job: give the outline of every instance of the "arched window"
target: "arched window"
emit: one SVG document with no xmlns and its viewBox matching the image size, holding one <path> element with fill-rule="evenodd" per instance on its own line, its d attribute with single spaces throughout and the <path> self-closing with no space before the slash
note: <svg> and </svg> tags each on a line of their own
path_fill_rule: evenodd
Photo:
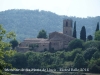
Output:
<svg viewBox="0 0 100 75">
<path fill-rule="evenodd" d="M 68 22 L 66 22 L 66 26 L 68 27 Z"/>
</svg>

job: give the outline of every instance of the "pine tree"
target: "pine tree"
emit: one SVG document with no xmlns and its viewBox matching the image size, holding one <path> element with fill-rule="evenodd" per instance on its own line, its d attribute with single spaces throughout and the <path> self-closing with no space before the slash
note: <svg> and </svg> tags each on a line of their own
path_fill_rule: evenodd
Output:
<svg viewBox="0 0 100 75">
<path fill-rule="evenodd" d="M 96 31 L 99 31 L 99 21 L 97 24 Z"/>
<path fill-rule="evenodd" d="M 83 26 L 80 32 L 80 39 L 86 41 L 86 31 L 85 26 Z"/>
<path fill-rule="evenodd" d="M 77 38 L 76 33 L 76 20 L 74 23 L 73 35 L 74 38 Z"/>
</svg>

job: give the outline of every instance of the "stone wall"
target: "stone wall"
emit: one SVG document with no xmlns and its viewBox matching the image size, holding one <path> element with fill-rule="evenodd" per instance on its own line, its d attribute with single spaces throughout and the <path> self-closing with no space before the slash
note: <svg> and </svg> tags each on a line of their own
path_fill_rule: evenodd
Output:
<svg viewBox="0 0 100 75">
<path fill-rule="evenodd" d="M 38 47 L 35 47 L 33 51 L 40 51 L 49 50 L 49 43 L 48 39 L 40 39 L 36 38 L 38 39 L 34 38 L 36 39 L 26 39 L 22 42 L 20 43 L 18 48 L 17 49 L 18 51 L 23 50 L 24 51 L 28 51 L 29 49 L 29 45 L 34 44 L 38 45 Z"/>
<path fill-rule="evenodd" d="M 74 38 L 72 36 L 72 20 L 70 20 L 66 19 L 68 20 L 63 20 L 63 33 L 55 32 L 50 33 L 49 35 L 49 39 L 38 38 L 34 38 L 30 39 L 31 38 L 26 39 L 22 42 L 20 43 L 18 49 L 17 47 L 18 51 L 22 51 L 25 52 L 29 50 L 29 45 L 32 44 L 37 44 L 38 46 L 39 47 L 35 47 L 34 51 L 40 51 L 49 50 L 49 48 L 54 48 L 54 50 L 59 50 L 65 48 L 67 48 L 69 42 L 73 40 Z"/>
<path fill-rule="evenodd" d="M 54 33 L 50 33 L 49 38 L 50 43 L 51 41 L 51 47 L 55 49 L 55 50 L 59 50 L 65 48 L 67 48 L 69 42 L 73 40 L 74 38 L 68 35 L 57 32 L 52 32 Z"/>
<path fill-rule="evenodd" d="M 70 35 L 68 36 L 72 36 L 72 20 L 66 19 L 64 20 L 63 21 L 63 34 Z"/>
</svg>

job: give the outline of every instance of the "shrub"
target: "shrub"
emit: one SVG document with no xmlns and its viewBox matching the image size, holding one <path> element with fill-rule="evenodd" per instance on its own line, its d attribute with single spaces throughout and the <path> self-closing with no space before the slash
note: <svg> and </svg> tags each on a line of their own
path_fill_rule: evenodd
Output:
<svg viewBox="0 0 100 75">
<path fill-rule="evenodd" d="M 68 50 L 72 50 L 78 48 L 83 48 L 83 41 L 79 39 L 76 39 L 72 41 L 68 44 Z"/>
<path fill-rule="evenodd" d="M 93 54 L 98 50 L 96 47 L 90 47 L 92 48 L 87 48 L 84 52 L 84 56 L 85 60 L 90 60 L 91 59 Z"/>
<path fill-rule="evenodd" d="M 95 47 L 99 49 L 100 45 L 100 42 L 98 41 L 88 41 L 84 43 L 84 50 L 86 50 L 88 48 Z"/>
<path fill-rule="evenodd" d="M 100 73 L 100 58 L 96 60 L 95 59 L 91 59 L 89 65 L 89 71 L 93 73 Z"/>
</svg>

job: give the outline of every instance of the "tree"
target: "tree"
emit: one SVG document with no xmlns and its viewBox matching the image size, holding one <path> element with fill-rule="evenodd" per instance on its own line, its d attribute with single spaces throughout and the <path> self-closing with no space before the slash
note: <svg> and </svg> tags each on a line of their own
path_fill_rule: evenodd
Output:
<svg viewBox="0 0 100 75">
<path fill-rule="evenodd" d="M 96 31 L 99 31 L 99 21 L 97 24 Z"/>
<path fill-rule="evenodd" d="M 29 46 L 29 50 L 32 50 L 30 51 L 34 50 L 35 52 L 35 49 L 39 47 L 38 44 L 30 44 Z"/>
<path fill-rule="evenodd" d="M 76 33 L 76 20 L 74 23 L 73 35 L 73 37 L 77 38 Z"/>
<path fill-rule="evenodd" d="M 28 68 L 34 68 L 32 67 L 37 68 L 41 68 L 41 62 L 42 58 L 41 60 L 40 55 L 37 54 L 39 53 L 36 53 L 32 52 L 32 54 L 28 56 L 27 62 Z"/>
<path fill-rule="evenodd" d="M 99 49 L 100 45 L 100 41 L 96 41 L 92 40 L 93 41 L 88 41 L 84 43 L 84 50 L 88 49 L 86 48 L 90 48 L 94 47 L 98 49 Z"/>
<path fill-rule="evenodd" d="M 37 38 L 42 38 L 46 39 L 47 37 L 46 31 L 44 30 L 40 30 L 42 31 L 39 31 Z"/>
<path fill-rule="evenodd" d="M 80 39 L 86 41 L 86 31 L 85 26 L 83 26 L 80 32 Z"/>
<path fill-rule="evenodd" d="M 95 40 L 100 41 L 100 30 L 96 32 L 95 33 Z"/>
<path fill-rule="evenodd" d="M 10 41 L 12 48 L 12 49 L 16 49 L 14 48 L 18 46 L 18 41 L 15 39 L 14 39 Z"/>
<path fill-rule="evenodd" d="M 80 48 L 76 48 L 78 49 L 75 49 L 69 53 L 71 53 L 71 59 L 70 57 L 71 61 L 74 61 L 75 56 L 79 53 L 80 54 L 82 54 L 82 49 Z"/>
<path fill-rule="evenodd" d="M 95 59 L 99 59 L 100 57 L 100 51 L 96 51 L 93 55 L 94 60 Z"/>
<path fill-rule="evenodd" d="M 27 59 L 25 54 L 23 53 L 15 53 L 17 54 L 13 54 L 15 55 L 8 59 L 9 61 L 10 59 L 10 63 L 11 63 L 13 67 L 18 68 L 26 68 L 27 66 Z"/>
<path fill-rule="evenodd" d="M 4 43 L 5 39 L 11 39 L 11 38 L 16 36 L 12 33 L 14 32 L 6 33 L 6 31 L 2 26 L 1 24 L 0 26 L 0 75 L 9 75 L 9 73 L 5 72 L 4 69 L 9 66 L 11 67 L 11 64 L 8 63 L 4 60 L 5 56 L 10 57 L 12 55 L 14 55 L 14 51 L 10 50 L 6 51 L 8 50 L 5 50 L 6 47 L 10 47 L 10 43 L 6 42 L 5 41 Z"/>
<path fill-rule="evenodd" d="M 98 50 L 96 47 L 90 47 L 92 48 L 87 48 L 84 52 L 84 56 L 85 60 L 90 60 L 95 52 Z"/>
<path fill-rule="evenodd" d="M 75 39 L 71 41 L 68 45 L 68 49 L 71 50 L 78 48 L 83 48 L 83 41 L 79 39 Z"/>
<path fill-rule="evenodd" d="M 74 60 L 74 67 L 80 69 L 80 68 L 84 68 L 85 66 L 85 60 L 82 54 L 77 54 Z"/>
<path fill-rule="evenodd" d="M 88 41 L 93 40 L 93 39 L 92 35 L 88 35 L 87 39 Z"/>
<path fill-rule="evenodd" d="M 90 61 L 89 66 L 88 64 L 89 70 L 90 72 L 95 73 L 100 73 L 100 58 L 98 59 L 93 59 L 93 57 Z"/>
</svg>

